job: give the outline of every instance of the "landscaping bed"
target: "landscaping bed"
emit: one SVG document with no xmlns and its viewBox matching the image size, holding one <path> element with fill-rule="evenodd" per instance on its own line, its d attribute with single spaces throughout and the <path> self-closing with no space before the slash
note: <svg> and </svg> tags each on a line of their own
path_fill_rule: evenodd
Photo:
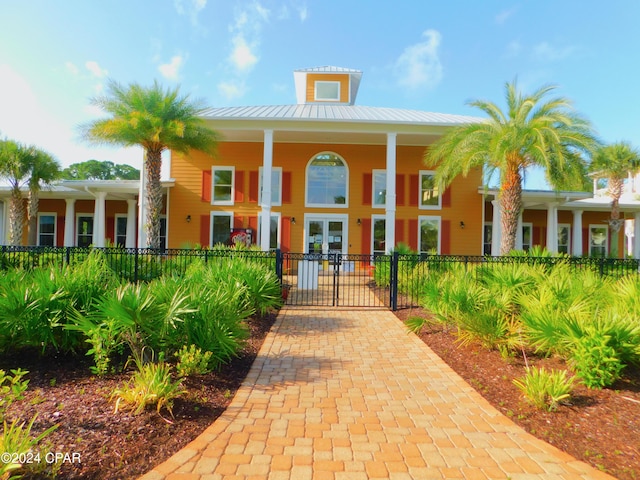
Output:
<svg viewBox="0 0 640 480">
<path fill-rule="evenodd" d="M 640 478 L 640 370 L 636 368 L 627 368 L 622 378 L 609 388 L 601 389 L 588 389 L 579 383 L 575 384 L 574 392 L 567 404 L 561 404 L 556 411 L 549 412 L 535 407 L 525 400 L 520 390 L 513 383 L 513 379 L 524 376 L 525 364 L 522 355 L 504 359 L 497 350 L 491 351 L 475 343 L 464 346 L 457 341 L 454 328 L 447 331 L 441 324 L 434 323 L 420 332 L 419 337 L 440 357 L 498 410 L 533 435 L 577 458 L 620 479 L 635 480 Z M 529 364 L 550 369 L 566 369 L 565 362 L 556 357 L 545 358 L 528 356 Z M 418 315 L 428 317 L 428 313 L 420 309 L 405 309 L 395 313 L 402 320 Z"/>
<path fill-rule="evenodd" d="M 13 404 L 8 411 L 8 417 L 27 420 L 38 414 L 33 430 L 38 433 L 54 425 L 60 426 L 44 440 L 46 451 L 71 454 L 69 460 L 62 465 L 57 478 L 72 479 L 132 479 L 140 476 L 167 459 L 199 435 L 218 417 L 223 413 L 247 374 L 275 318 L 275 313 L 264 317 L 249 319 L 250 336 L 237 358 L 215 372 L 185 378 L 186 395 L 175 400 L 172 417 L 164 410 L 159 415 L 154 408 L 147 408 L 140 416 L 121 411 L 114 413 L 114 402 L 109 399 L 112 390 L 122 385 L 129 377 L 129 373 L 100 376 L 92 375 L 89 369 L 91 363 L 88 357 L 84 364 L 75 357 L 40 357 L 36 352 L 25 352 L 19 357 L 0 359 L 0 369 L 20 367 L 28 371 L 29 386 L 24 399 Z M 46 472 L 24 475 L 24 480 L 50 478 L 51 467 Z M 79 454 L 81 462 L 71 463 L 74 452 Z M 47 459 L 41 458 L 44 467 Z"/>
</svg>

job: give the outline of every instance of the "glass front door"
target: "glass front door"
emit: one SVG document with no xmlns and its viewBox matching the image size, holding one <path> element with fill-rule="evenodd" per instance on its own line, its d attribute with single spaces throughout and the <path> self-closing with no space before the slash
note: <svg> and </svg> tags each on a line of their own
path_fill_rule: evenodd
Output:
<svg viewBox="0 0 640 480">
<path fill-rule="evenodd" d="M 308 218 L 306 222 L 306 249 L 305 253 L 316 253 L 320 254 L 335 253 L 347 253 L 346 230 L 346 219 L 322 218 Z"/>
</svg>

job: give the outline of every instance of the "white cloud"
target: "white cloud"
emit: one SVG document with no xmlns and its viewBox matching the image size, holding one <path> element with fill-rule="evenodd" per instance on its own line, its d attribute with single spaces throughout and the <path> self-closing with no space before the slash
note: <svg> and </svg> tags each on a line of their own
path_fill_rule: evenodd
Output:
<svg viewBox="0 0 640 480">
<path fill-rule="evenodd" d="M 500 25 L 504 24 L 516 11 L 516 7 L 510 9 L 501 11 L 500 13 L 495 16 L 495 22 Z"/>
<path fill-rule="evenodd" d="M 243 96 L 246 90 L 244 83 L 240 82 L 220 82 L 218 85 L 218 90 L 221 95 L 227 100 L 233 100 L 239 98 Z"/>
<path fill-rule="evenodd" d="M 234 68 L 241 72 L 249 71 L 257 62 L 258 60 L 257 56 L 253 53 L 251 47 L 247 44 L 245 39 L 241 36 L 237 36 L 233 40 L 234 47 L 229 57 L 229 59 Z"/>
<path fill-rule="evenodd" d="M 177 55 L 172 57 L 171 61 L 168 63 L 159 65 L 158 68 L 159 71 L 163 77 L 169 80 L 176 81 L 179 79 L 180 70 L 184 63 L 183 56 Z"/>
<path fill-rule="evenodd" d="M 76 65 L 69 61 L 68 60 L 65 64 L 65 66 L 70 73 L 74 76 L 77 76 L 79 73 L 79 69 Z"/>
<path fill-rule="evenodd" d="M 298 10 L 300 20 L 303 22 L 308 18 L 308 9 L 305 4 L 305 6 L 300 7 Z"/>
<path fill-rule="evenodd" d="M 441 81 L 443 74 L 443 69 L 439 57 L 438 50 L 441 40 L 441 35 L 438 31 L 430 29 L 425 31 L 422 36 L 427 39 L 423 42 L 417 43 L 406 48 L 397 60 L 394 66 L 395 73 L 399 85 L 414 90 L 422 88 L 433 88 Z"/>
<path fill-rule="evenodd" d="M 179 15 L 185 15 L 189 17 L 193 25 L 198 25 L 198 16 L 203 9 L 207 6 L 207 0 L 174 0 L 174 7 Z"/>
<path fill-rule="evenodd" d="M 533 47 L 533 57 L 541 61 L 557 61 L 565 59 L 575 52 L 575 47 L 570 46 L 564 47 L 556 47 L 547 42 L 541 42 Z"/>
<path fill-rule="evenodd" d="M 105 69 L 101 68 L 97 62 L 95 61 L 86 61 L 85 66 L 90 73 L 94 76 L 98 78 L 102 78 L 107 76 L 109 72 Z"/>
</svg>

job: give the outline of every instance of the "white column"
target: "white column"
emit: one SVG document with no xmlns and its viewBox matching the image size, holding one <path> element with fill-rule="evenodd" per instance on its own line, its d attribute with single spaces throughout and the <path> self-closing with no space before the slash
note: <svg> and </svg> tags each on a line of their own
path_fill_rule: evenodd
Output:
<svg viewBox="0 0 640 480">
<path fill-rule="evenodd" d="M 128 199 L 127 202 L 128 207 L 127 212 L 126 240 L 125 248 L 135 248 L 136 242 L 135 234 L 136 212 L 136 203 L 137 203 L 135 199 Z"/>
<path fill-rule="evenodd" d="M 572 255 L 577 256 L 583 256 L 583 250 L 582 243 L 583 245 L 582 230 L 582 217 L 583 211 L 579 210 L 574 210 L 573 213 L 572 238 Z"/>
<path fill-rule="evenodd" d="M 74 246 L 75 242 L 74 241 L 75 214 L 75 203 L 76 199 L 70 198 L 65 199 L 66 204 L 65 215 L 64 240 L 64 247 Z"/>
<path fill-rule="evenodd" d="M 492 200 L 493 210 L 492 231 L 492 235 L 491 256 L 500 256 L 501 232 L 501 209 L 499 200 Z"/>
<path fill-rule="evenodd" d="M 634 217 L 634 240 L 633 253 L 633 257 L 640 260 L 640 212 L 635 212 Z"/>
<path fill-rule="evenodd" d="M 273 130 L 264 130 L 264 137 L 263 165 L 262 176 L 262 187 L 261 208 L 262 216 L 260 226 L 260 246 L 263 251 L 268 251 L 270 247 L 271 201 L 272 191 L 271 185 L 272 177 L 273 151 Z"/>
<path fill-rule="evenodd" d="M 557 253 L 558 251 L 557 219 L 557 206 L 554 204 L 548 204 L 547 209 L 547 237 L 546 235 L 547 250 L 552 253 Z"/>
<path fill-rule="evenodd" d="M 95 192 L 95 201 L 93 225 L 93 237 L 92 242 L 95 247 L 105 247 L 105 203 L 107 192 Z"/>
<path fill-rule="evenodd" d="M 522 212 L 521 212 L 518 217 L 517 229 L 516 233 L 515 248 L 517 250 L 522 250 L 523 248 L 523 223 Z"/>
<path fill-rule="evenodd" d="M 147 181 L 146 158 L 143 161 L 141 172 L 140 188 L 138 200 L 138 243 L 137 241 L 138 248 L 148 248 L 145 225 L 146 219 L 146 185 Z"/>
<path fill-rule="evenodd" d="M 397 133 L 387 133 L 386 164 L 386 194 L 385 217 L 385 248 L 387 255 L 395 246 L 396 193 L 396 157 Z"/>
</svg>

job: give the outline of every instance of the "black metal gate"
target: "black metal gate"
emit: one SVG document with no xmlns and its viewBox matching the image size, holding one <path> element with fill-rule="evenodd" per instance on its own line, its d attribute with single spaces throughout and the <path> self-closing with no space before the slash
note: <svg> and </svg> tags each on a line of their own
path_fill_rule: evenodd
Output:
<svg viewBox="0 0 640 480">
<path fill-rule="evenodd" d="M 393 308 L 392 289 L 390 288 L 392 271 L 392 257 L 385 255 L 377 256 L 361 254 L 345 254 L 339 253 L 317 254 L 282 253 L 278 263 L 281 267 L 280 276 L 288 305 L 309 306 L 374 307 L 382 307 Z"/>
</svg>

